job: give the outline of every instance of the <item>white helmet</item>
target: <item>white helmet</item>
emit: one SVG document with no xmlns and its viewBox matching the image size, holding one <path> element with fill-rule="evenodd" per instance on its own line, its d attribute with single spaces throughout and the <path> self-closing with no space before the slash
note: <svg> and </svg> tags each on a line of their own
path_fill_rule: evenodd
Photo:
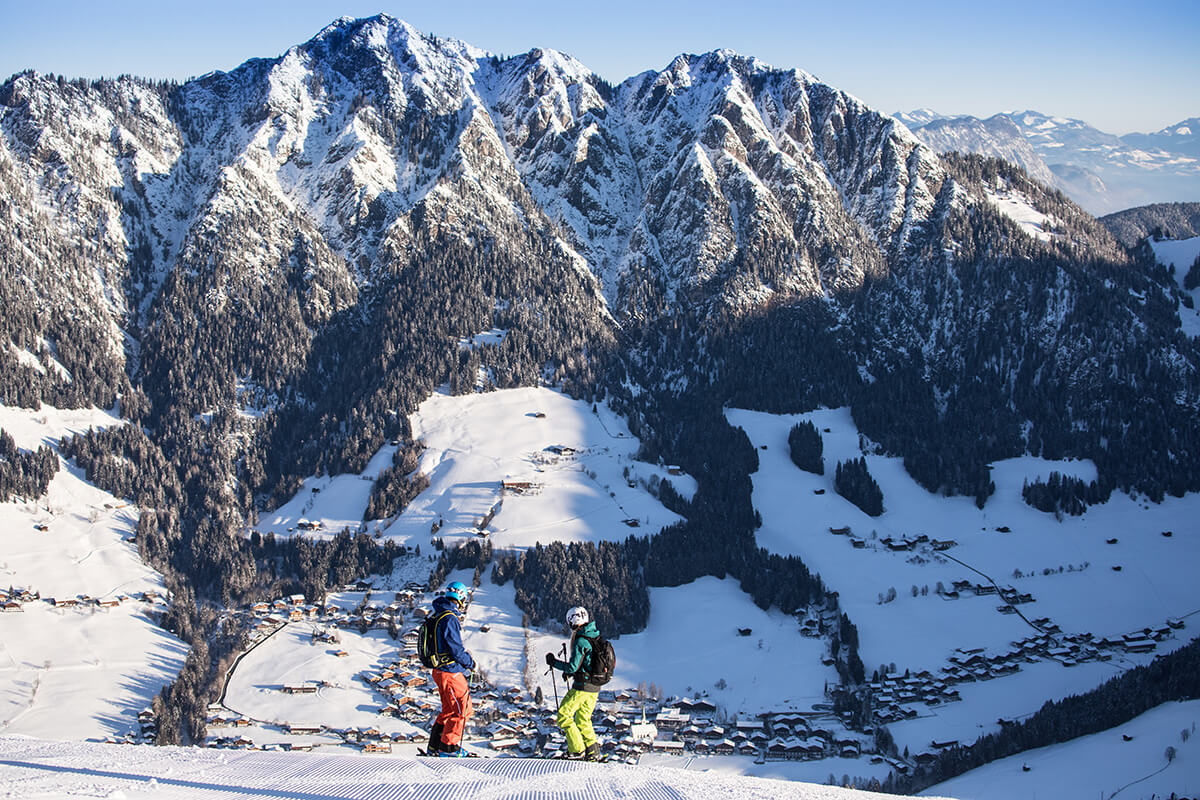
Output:
<svg viewBox="0 0 1200 800">
<path fill-rule="evenodd" d="M 573 607 L 566 613 L 566 624 L 573 630 L 580 628 L 587 624 L 590 619 L 588 612 L 584 607 Z"/>
</svg>

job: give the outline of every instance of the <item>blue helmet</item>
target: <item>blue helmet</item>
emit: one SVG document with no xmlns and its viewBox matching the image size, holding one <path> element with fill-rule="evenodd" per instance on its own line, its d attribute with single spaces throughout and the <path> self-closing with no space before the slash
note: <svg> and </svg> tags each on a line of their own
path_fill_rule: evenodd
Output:
<svg viewBox="0 0 1200 800">
<path fill-rule="evenodd" d="M 468 590 L 465 584 L 459 581 L 454 581 L 449 584 L 444 591 L 443 595 L 452 599 L 461 607 L 465 606 L 468 596 Z"/>
</svg>

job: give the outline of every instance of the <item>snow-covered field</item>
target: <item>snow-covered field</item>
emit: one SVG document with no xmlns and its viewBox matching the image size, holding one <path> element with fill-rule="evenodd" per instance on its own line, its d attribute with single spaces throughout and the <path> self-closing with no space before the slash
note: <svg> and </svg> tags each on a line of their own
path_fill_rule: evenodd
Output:
<svg viewBox="0 0 1200 800">
<path fill-rule="evenodd" d="M 1149 241 L 1150 245 L 1159 263 L 1169 267 L 1174 267 L 1174 278 L 1181 287 L 1190 267 L 1200 255 L 1200 236 L 1181 240 Z M 1184 332 L 1190 336 L 1200 336 L 1200 287 L 1190 291 L 1194 306 L 1191 310 L 1181 305 L 1178 310 Z"/>
<path fill-rule="evenodd" d="M 5 542 L 0 552 L 0 588 L 24 588 L 40 593 L 42 599 L 22 604 L 22 611 L 0 614 L 0 732 L 56 739 L 77 739 L 121 735 L 137 728 L 136 716 L 183 665 L 186 646 L 162 629 L 148 615 L 164 610 L 164 605 L 137 600 L 145 591 L 163 593 L 162 578 L 140 561 L 132 538 L 138 511 L 84 481 L 80 471 L 63 463 L 41 499 L 0 503 L 0 528 Z M 96 410 L 64 411 L 46 407 L 37 412 L 0 406 L 0 427 L 12 435 L 18 447 L 31 450 L 48 443 L 56 449 L 63 435 L 121 423 L 108 413 Z M 88 602 L 72 607 L 53 607 L 46 598 L 75 599 L 82 595 L 99 600 L 127 599 L 110 608 Z"/>
<path fill-rule="evenodd" d="M 796 620 L 775 610 L 763 612 L 739 589 L 735 580 L 706 577 L 681 587 L 650 589 L 651 613 L 646 630 L 614 639 L 619 661 L 610 689 L 657 685 L 665 695 L 691 696 L 700 691 L 728 715 L 755 713 L 768 708 L 810 711 L 813 703 L 824 702 L 824 682 L 837 683 L 836 671 L 820 661 L 827 651 L 824 641 L 798 636 Z M 464 643 L 495 685 L 541 687 L 545 696 L 550 698 L 555 687 L 545 672 L 544 653 L 557 652 L 569 637 L 562 633 L 535 630 L 523 631 L 511 584 L 501 587 L 485 581 L 475 593 L 464 629 Z M 738 628 L 751 628 L 751 636 L 739 636 Z M 470 579 L 469 575 L 459 573 L 447 579 Z M 560 674 L 555 678 L 561 696 L 563 686 Z M 478 632 L 481 625 L 490 628 L 486 634 Z"/>
<path fill-rule="evenodd" d="M 634 459 L 639 443 L 621 418 L 600 403 L 594 413 L 589 405 L 547 388 L 525 388 L 462 396 L 438 393 L 423 403 L 411 419 L 414 438 L 427 445 L 419 465 L 432 484 L 393 521 L 371 526 L 401 544 L 429 544 L 432 526 L 441 523 L 437 536 L 451 543 L 477 535 L 477 525 L 498 503 L 502 504 L 486 528 L 496 548 L 525 548 L 538 542 L 622 540 L 632 533 L 650 534 L 680 519 L 649 494 L 647 485 L 666 478 L 685 498 L 695 492 L 694 480 L 684 475 L 668 475 L 667 468 Z M 390 464 L 394 446 L 384 446 L 362 475 L 311 478 L 295 498 L 277 511 L 262 516 L 258 529 L 283 534 L 301 519 L 319 523 L 323 532 L 334 533 L 346 525 L 357 526 L 363 517 L 374 475 Z M 501 491 L 503 481 L 532 484 L 520 491 Z"/>
<path fill-rule="evenodd" d="M 1026 233 L 1033 238 L 1045 242 L 1050 242 L 1053 236 L 1049 232 L 1053 222 L 1051 218 L 1036 209 L 1023 194 L 1014 190 L 1004 188 L 987 191 L 987 197 L 1000 212 L 1014 222 Z"/>
<path fill-rule="evenodd" d="M 56 743 L 0 736 L 0 785 L 10 796 L 30 800 L 63 800 L 79 798 L 107 798 L 125 800 L 231 800 L 268 797 L 325 800 L 473 800 L 488 798 L 522 798 L 526 800 L 600 800 L 604 798 L 708 800 L 882 800 L 893 796 L 804 783 L 796 783 L 652 766 L 599 765 L 535 759 L 420 759 L 362 755 L 216 751 L 191 748 L 145 748 L 109 746 L 90 743 Z"/>
<path fill-rule="evenodd" d="M 867 455 L 869 469 L 883 491 L 885 512 L 872 519 L 832 490 L 835 464 L 860 455 L 858 433 L 846 409 L 824 410 L 802 415 L 781 416 L 738 410 L 726 412 L 731 423 L 744 429 L 759 452 L 760 468 L 753 476 L 753 500 L 764 521 L 757 541 L 773 552 L 797 554 L 839 595 L 842 606 L 860 631 L 860 653 L 869 674 L 882 665 L 938 673 L 958 649 L 983 648 L 988 654 L 1007 652 L 1014 642 L 1039 633 L 1025 619 L 1049 618 L 1064 634 L 1089 632 L 1098 638 L 1165 626 L 1169 619 L 1184 620 L 1186 627 L 1156 647 L 1162 653 L 1190 641 L 1191 627 L 1200 624 L 1200 584 L 1195 579 L 1195 565 L 1200 563 L 1200 496 L 1172 497 L 1157 505 L 1119 494 L 1081 516 L 1058 519 L 1027 506 L 1021 498 L 1022 483 L 1055 471 L 1088 479 L 1096 473 L 1091 463 L 1058 463 L 1023 457 L 993 465 L 996 492 L 981 511 L 970 498 L 933 496 L 913 482 L 898 459 Z M 964 702 L 942 705 L 923 718 L 891 725 L 898 746 L 926 750 L 932 738 L 969 740 L 996 728 L 997 717 L 1019 718 L 1034 712 L 1048 699 L 1085 691 L 1135 664 L 1146 663 L 1154 654 L 1120 655 L 1107 662 L 1088 662 L 1068 667 L 1049 661 L 1026 665 L 1015 675 L 958 686 Z M 801 471 L 790 462 L 787 435 L 792 424 L 810 418 L 823 435 L 825 476 Z M 987 583 L 984 575 L 1035 598 L 1019 607 L 1022 614 L 998 613 L 1002 599 L 967 592 L 952 601 L 936 594 L 939 581 L 948 590 L 956 579 Z M 919 535 L 958 543 L 942 553 L 922 545 L 911 551 L 890 552 L 881 540 Z M 829 529 L 846 527 L 866 545 L 853 548 L 849 536 L 832 534 Z M 885 602 L 894 587 L 895 600 Z"/>
<path fill-rule="evenodd" d="M 984 766 L 929 789 L 929 794 L 954 796 L 963 800 L 1008 800 L 1015 797 L 1040 798 L 1166 798 L 1173 792 L 1180 797 L 1196 797 L 1200 792 L 1200 737 L 1195 736 L 1200 717 L 1200 701 L 1164 704 L 1112 730 L 1026 752 Z M 1174 748 L 1175 757 L 1169 764 L 1166 755 L 1167 747 Z"/>
</svg>

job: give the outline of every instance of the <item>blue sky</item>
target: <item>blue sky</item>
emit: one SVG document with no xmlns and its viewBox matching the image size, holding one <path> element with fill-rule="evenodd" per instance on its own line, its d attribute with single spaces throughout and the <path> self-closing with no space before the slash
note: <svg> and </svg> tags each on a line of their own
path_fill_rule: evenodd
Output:
<svg viewBox="0 0 1200 800">
<path fill-rule="evenodd" d="M 112 76 L 123 73 L 181 79 L 215 70 L 229 70 L 251 57 L 273 57 L 308 39 L 337 16 L 369 16 L 382 12 L 404 19 L 423 31 L 458 38 L 490 51 L 510 55 L 545 46 L 567 52 L 613 83 L 647 69 L 662 69 L 675 55 L 727 47 L 783 68 L 798 67 L 888 113 L 921 107 L 980 116 L 1025 109 L 1082 119 L 1107 132 L 1153 131 L 1200 113 L 1200 0 L 1041 1 L 860 0 L 743 0 L 675 2 L 508 0 L 504 2 L 434 2 L 275 0 L 207 0 L 183 4 L 169 0 L 0 0 L 0 79 L 26 68 L 74 77 Z"/>
</svg>

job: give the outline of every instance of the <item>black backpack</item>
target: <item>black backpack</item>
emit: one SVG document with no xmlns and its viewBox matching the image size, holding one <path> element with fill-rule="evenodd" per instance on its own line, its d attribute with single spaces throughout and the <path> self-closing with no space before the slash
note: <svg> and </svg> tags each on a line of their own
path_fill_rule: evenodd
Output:
<svg viewBox="0 0 1200 800">
<path fill-rule="evenodd" d="M 453 611 L 444 611 L 440 614 L 427 616 L 422 622 L 418 629 L 417 648 L 418 656 L 423 666 L 436 669 L 443 667 L 453 662 L 454 658 L 447 653 L 438 653 L 436 630 L 437 624 L 447 616 L 453 614 Z"/>
<path fill-rule="evenodd" d="M 587 683 L 599 686 L 606 684 L 611 680 L 616 664 L 615 652 L 610 641 L 602 636 L 598 636 L 592 642 L 592 647 L 590 671 L 586 678 Z"/>
</svg>

